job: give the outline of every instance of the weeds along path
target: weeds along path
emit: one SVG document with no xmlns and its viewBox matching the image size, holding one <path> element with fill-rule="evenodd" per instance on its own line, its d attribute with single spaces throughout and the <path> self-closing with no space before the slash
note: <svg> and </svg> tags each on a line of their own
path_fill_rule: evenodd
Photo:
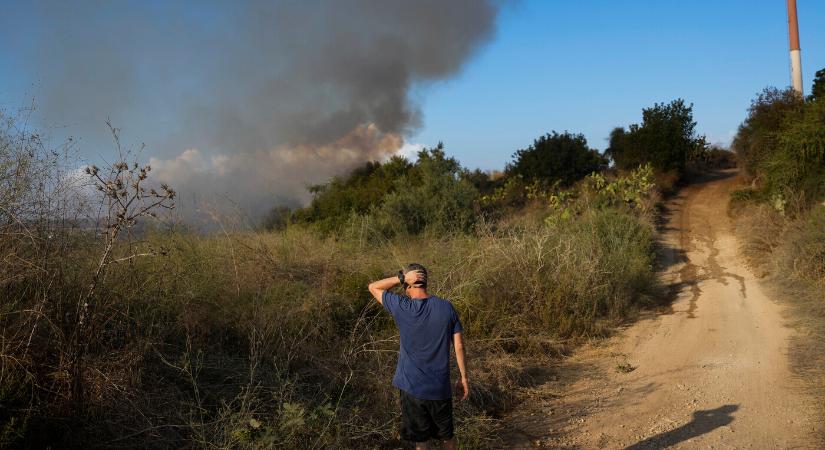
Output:
<svg viewBox="0 0 825 450">
<path fill-rule="evenodd" d="M 669 202 L 669 211 L 661 242 L 662 278 L 674 299 L 670 310 L 643 318 L 608 340 L 587 345 L 553 371 L 550 381 L 531 388 L 528 401 L 506 421 L 510 432 L 504 443 L 507 448 L 607 448 L 611 449 L 684 448 L 819 448 L 811 436 L 817 423 L 808 399 L 790 370 L 787 353 L 792 331 L 784 325 L 781 306 L 769 299 L 739 257 L 727 211 L 728 197 L 736 172 L 727 171 L 695 182 Z"/>
</svg>

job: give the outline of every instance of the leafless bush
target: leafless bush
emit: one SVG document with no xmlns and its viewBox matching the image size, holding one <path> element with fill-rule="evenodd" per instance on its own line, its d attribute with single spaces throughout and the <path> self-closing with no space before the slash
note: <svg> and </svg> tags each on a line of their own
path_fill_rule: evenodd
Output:
<svg viewBox="0 0 825 450">
<path fill-rule="evenodd" d="M 84 172 L 93 179 L 94 187 L 100 194 L 100 201 L 104 212 L 100 224 L 103 229 L 100 233 L 103 241 L 97 265 L 93 268 L 88 286 L 79 296 L 73 312 L 73 325 L 69 339 L 71 343 L 68 358 L 71 395 L 77 407 L 81 407 L 84 400 L 83 390 L 84 358 L 90 344 L 102 325 L 92 320 L 107 321 L 106 313 L 108 308 L 100 308 L 104 313 L 95 315 L 93 312 L 97 289 L 106 276 L 110 265 L 128 262 L 135 258 L 157 255 L 158 250 L 150 247 L 142 251 L 134 250 L 131 239 L 125 244 L 125 254 L 116 256 L 113 252 L 120 236 L 125 231 L 128 235 L 142 217 L 156 217 L 156 209 L 174 209 L 175 190 L 163 183 L 158 189 L 146 186 L 151 166 L 141 166 L 136 162 L 127 162 L 130 154 L 124 151 L 120 143 L 119 130 L 107 122 L 115 142 L 119 158 L 102 171 L 95 165 L 86 168 Z"/>
<path fill-rule="evenodd" d="M 72 139 L 51 148 L 48 139 L 29 129 L 28 122 L 33 109 L 25 109 L 15 113 L 0 111 L 0 286 L 4 294 L 0 306 L 0 325 L 2 332 L 0 343 L 0 391 L 7 393 L 2 400 L 0 447 L 20 438 L 34 410 L 41 408 L 34 387 L 39 381 L 35 368 L 43 349 L 38 337 L 59 330 L 61 319 L 53 314 L 49 291 L 58 284 L 58 257 L 73 245 L 72 233 L 77 230 L 82 197 L 77 192 L 82 183 L 73 171 L 73 143 Z"/>
<path fill-rule="evenodd" d="M 86 169 L 86 177 L 77 168 L 77 160 L 72 157 L 73 140 L 51 148 L 47 139 L 27 128 L 27 116 L 2 114 L 3 126 L 0 135 L 0 285 L 5 293 L 0 318 L 2 327 L 0 384 L 16 393 L 2 401 L 9 405 L 7 417 L 0 417 L 5 430 L 0 439 L 7 443 L 30 433 L 31 419 L 71 413 L 84 416 L 86 396 L 100 394 L 99 386 L 85 387 L 98 378 L 117 389 L 119 380 L 109 378 L 101 366 L 88 369 L 84 363 L 88 349 L 99 345 L 101 331 L 118 311 L 94 306 L 105 296 L 96 295 L 111 265 L 129 262 L 135 258 L 155 253 L 155 249 L 145 246 L 140 250 L 130 244 L 122 245 L 117 242 L 123 231 L 129 232 L 141 217 L 152 215 L 156 209 L 170 206 L 175 192 L 166 186 L 160 186 L 158 191 L 144 188 L 149 167 L 128 166 L 123 158 L 104 170 L 93 166 Z M 97 187 L 103 218 L 99 221 L 91 215 L 90 202 L 94 202 L 93 186 Z M 120 148 L 117 130 L 112 129 L 120 156 L 128 156 Z M 101 243 L 97 245 L 94 231 L 100 228 Z"/>
</svg>

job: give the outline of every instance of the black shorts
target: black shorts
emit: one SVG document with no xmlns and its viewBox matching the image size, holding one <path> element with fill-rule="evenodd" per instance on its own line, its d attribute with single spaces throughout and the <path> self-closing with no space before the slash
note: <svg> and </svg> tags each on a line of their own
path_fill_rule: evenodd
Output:
<svg viewBox="0 0 825 450">
<path fill-rule="evenodd" d="M 400 394 L 402 417 L 402 423 L 400 433 L 403 440 L 418 442 L 425 442 L 433 439 L 448 440 L 453 438 L 454 430 L 452 407 L 452 398 L 441 400 L 428 400 L 416 398 L 400 389 Z"/>
</svg>

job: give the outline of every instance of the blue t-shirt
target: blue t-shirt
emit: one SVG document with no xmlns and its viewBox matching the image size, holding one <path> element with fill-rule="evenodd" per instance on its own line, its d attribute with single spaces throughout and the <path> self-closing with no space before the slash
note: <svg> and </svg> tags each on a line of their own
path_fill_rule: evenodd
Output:
<svg viewBox="0 0 825 450">
<path fill-rule="evenodd" d="M 432 400 L 442 400 L 451 398 L 450 370 L 449 357 L 453 334 L 463 331 L 458 315 L 450 302 L 435 296 L 430 296 L 425 299 L 412 299 L 385 290 L 382 297 L 383 306 L 393 317 L 400 331 L 400 348 L 397 367 L 393 382 L 396 387 L 419 399 Z"/>
</svg>

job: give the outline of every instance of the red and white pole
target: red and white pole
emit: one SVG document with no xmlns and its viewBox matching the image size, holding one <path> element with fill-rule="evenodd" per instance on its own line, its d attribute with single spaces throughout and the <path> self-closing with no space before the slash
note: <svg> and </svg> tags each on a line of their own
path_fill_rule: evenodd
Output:
<svg viewBox="0 0 825 450">
<path fill-rule="evenodd" d="M 800 96 L 804 96 L 802 81 L 801 56 L 799 37 L 797 11 L 796 0 L 787 0 L 790 47 L 792 87 Z"/>
</svg>

